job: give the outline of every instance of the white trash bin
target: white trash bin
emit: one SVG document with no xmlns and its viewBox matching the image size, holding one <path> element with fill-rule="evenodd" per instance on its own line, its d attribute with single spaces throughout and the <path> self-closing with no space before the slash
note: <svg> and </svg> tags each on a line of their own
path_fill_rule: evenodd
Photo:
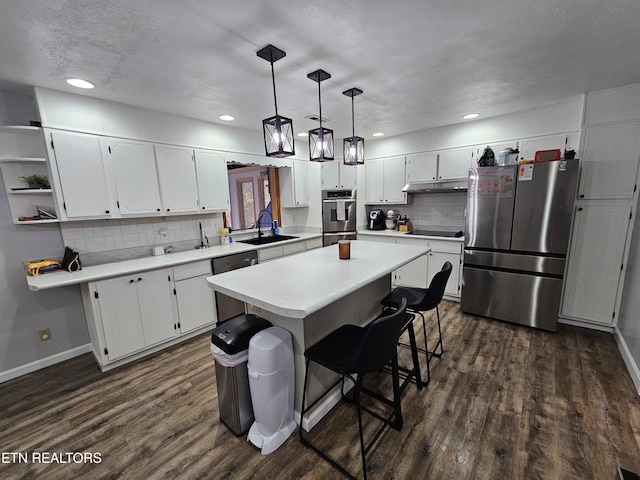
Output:
<svg viewBox="0 0 640 480">
<path fill-rule="evenodd" d="M 248 365 L 249 384 L 255 420 L 249 431 L 248 440 L 261 450 L 262 455 L 270 454 L 282 445 L 296 428 L 296 423 L 293 417 L 294 405 L 295 378 L 292 340 L 290 332 L 280 327 L 270 327 L 256 334 L 249 342 Z"/>
</svg>

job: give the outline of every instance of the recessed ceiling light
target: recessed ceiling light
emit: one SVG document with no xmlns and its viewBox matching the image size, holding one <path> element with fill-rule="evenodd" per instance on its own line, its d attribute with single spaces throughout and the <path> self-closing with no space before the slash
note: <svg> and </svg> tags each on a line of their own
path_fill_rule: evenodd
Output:
<svg viewBox="0 0 640 480">
<path fill-rule="evenodd" d="M 225 114 L 219 116 L 219 119 L 225 121 L 231 121 L 235 120 L 235 117 L 231 115 Z"/>
<path fill-rule="evenodd" d="M 479 115 L 478 113 L 471 113 L 464 115 L 462 118 L 466 120 L 473 119 L 474 119 L 480 116 Z"/>
<path fill-rule="evenodd" d="M 372 135 L 374 137 L 379 137 L 384 136 L 384 133 L 382 132 L 377 132 Z"/>
<path fill-rule="evenodd" d="M 306 132 L 301 132 L 297 134 L 297 136 L 302 137 L 308 137 L 308 133 Z"/>
<path fill-rule="evenodd" d="M 91 89 L 95 87 L 96 86 L 92 83 L 88 81 L 82 79 L 76 78 L 71 78 L 66 80 L 67 83 L 72 86 L 79 88 L 87 89 Z"/>
</svg>

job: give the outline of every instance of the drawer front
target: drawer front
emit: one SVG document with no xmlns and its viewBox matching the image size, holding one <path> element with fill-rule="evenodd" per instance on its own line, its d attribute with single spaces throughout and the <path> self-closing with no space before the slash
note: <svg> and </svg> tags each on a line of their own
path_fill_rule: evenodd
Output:
<svg viewBox="0 0 640 480">
<path fill-rule="evenodd" d="M 284 253 L 282 245 L 277 247 L 272 247 L 258 250 L 259 262 L 262 262 L 282 257 Z"/>
<path fill-rule="evenodd" d="M 208 259 L 203 261 L 200 261 L 183 265 L 173 267 L 173 271 L 174 281 L 178 281 L 203 275 L 212 275 L 211 263 Z"/>
<path fill-rule="evenodd" d="M 305 248 L 305 246 L 304 242 L 294 242 L 296 243 L 287 244 L 283 245 L 283 252 L 284 256 L 285 256 L 301 252 L 303 252 Z"/>
<path fill-rule="evenodd" d="M 433 240 L 429 240 L 429 245 L 432 251 L 437 252 L 445 253 L 462 254 L 462 242 L 443 241 Z"/>
<path fill-rule="evenodd" d="M 305 242 L 305 250 L 309 250 L 317 248 L 321 248 L 323 246 L 323 242 L 322 238 L 318 238 L 310 239 Z"/>
</svg>

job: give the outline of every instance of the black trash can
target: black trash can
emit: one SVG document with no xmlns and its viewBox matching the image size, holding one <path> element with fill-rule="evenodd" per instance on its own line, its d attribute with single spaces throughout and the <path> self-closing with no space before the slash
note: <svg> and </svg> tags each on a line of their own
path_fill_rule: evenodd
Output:
<svg viewBox="0 0 640 480">
<path fill-rule="evenodd" d="M 248 430 L 254 421 L 249 385 L 247 368 L 249 340 L 258 332 L 271 326 L 271 322 L 252 314 L 241 314 L 230 319 L 213 330 L 211 340 L 211 349 L 215 363 L 216 378 L 220 419 L 235 435 L 240 436 Z"/>
</svg>

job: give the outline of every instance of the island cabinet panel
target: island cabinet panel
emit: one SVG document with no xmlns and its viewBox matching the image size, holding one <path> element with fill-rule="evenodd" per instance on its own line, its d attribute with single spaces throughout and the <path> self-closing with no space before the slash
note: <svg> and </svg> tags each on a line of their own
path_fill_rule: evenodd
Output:
<svg viewBox="0 0 640 480">
<path fill-rule="evenodd" d="M 58 196 L 58 202 L 63 206 L 61 220 L 79 220 L 91 218 L 110 218 L 113 214 L 113 205 L 111 200 L 106 172 L 101 149 L 99 136 L 78 133 L 49 130 L 45 130 L 48 139 L 47 143 L 48 155 L 51 165 L 54 187 Z"/>
<path fill-rule="evenodd" d="M 153 216 L 161 213 L 161 200 L 153 144 L 149 143 L 123 139 L 111 138 L 102 138 L 102 144 L 105 158 L 109 158 L 114 177 L 118 208 L 121 215 Z"/>
<path fill-rule="evenodd" d="M 98 354 L 104 356 L 104 363 L 108 363 L 168 340 L 176 335 L 177 322 L 171 269 L 162 269 L 98 281 L 88 285 L 98 307 L 92 311 L 100 314 L 87 319 L 98 323 L 89 330 L 103 333 L 103 342 L 94 343 L 94 352 L 100 345 L 104 349 Z"/>
<path fill-rule="evenodd" d="M 230 196 L 226 161 L 219 153 L 201 150 L 195 150 L 195 161 L 199 207 L 202 212 L 217 211 L 228 211 L 230 208 Z"/>
<path fill-rule="evenodd" d="M 188 148 L 163 145 L 154 145 L 162 205 L 162 214 L 181 214 L 198 212 L 198 202 L 196 174 L 193 149 Z"/>
<path fill-rule="evenodd" d="M 563 297 L 562 316 L 573 319 L 601 324 L 612 325 L 617 321 L 614 314 L 621 292 L 625 267 L 624 262 L 626 246 L 631 220 L 631 207 L 627 205 L 616 205 L 609 202 L 578 206 L 575 215 Z"/>
</svg>

